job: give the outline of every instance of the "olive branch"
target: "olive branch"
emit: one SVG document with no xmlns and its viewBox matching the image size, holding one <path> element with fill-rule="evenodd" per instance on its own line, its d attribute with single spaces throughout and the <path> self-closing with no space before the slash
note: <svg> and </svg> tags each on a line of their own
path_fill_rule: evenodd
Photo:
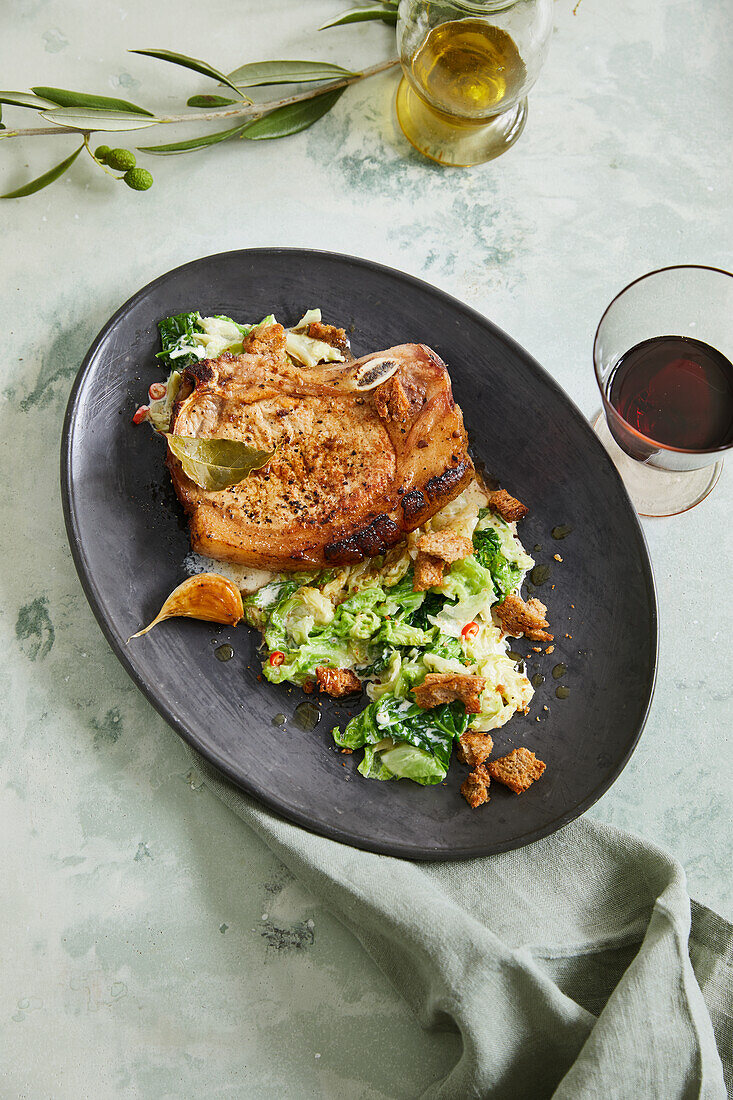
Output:
<svg viewBox="0 0 733 1100">
<path fill-rule="evenodd" d="M 309 128 L 332 109 L 347 87 L 398 65 L 396 57 L 357 72 L 323 61 L 265 61 L 246 64 L 226 75 L 205 61 L 160 48 L 128 51 L 181 66 L 213 80 L 228 91 L 226 95 L 201 94 L 190 97 L 186 105 L 197 109 L 194 113 L 159 115 L 126 100 L 44 86 L 35 86 L 28 92 L 0 91 L 0 113 L 3 104 L 34 110 L 49 126 L 9 129 L 0 121 L 0 139 L 76 134 L 82 141 L 70 155 L 38 177 L 0 198 L 24 198 L 53 183 L 69 169 L 81 152 L 86 151 L 96 166 L 133 190 L 144 191 L 153 185 L 152 173 L 138 165 L 134 151 L 102 144 L 92 151 L 90 140 L 92 134 L 125 133 L 164 125 L 236 120 L 229 128 L 170 143 L 135 147 L 146 155 L 165 156 L 189 153 L 234 139 L 269 140 L 286 137 Z M 396 24 L 398 0 L 380 0 L 375 4 L 349 9 L 318 29 L 375 20 L 389 24 Z M 302 92 L 264 103 L 254 103 L 246 93 L 249 89 L 264 86 L 314 84 Z"/>
</svg>

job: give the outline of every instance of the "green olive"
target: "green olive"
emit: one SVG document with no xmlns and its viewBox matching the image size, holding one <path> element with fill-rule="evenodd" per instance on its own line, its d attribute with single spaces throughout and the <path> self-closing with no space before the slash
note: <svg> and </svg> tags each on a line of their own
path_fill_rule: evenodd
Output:
<svg viewBox="0 0 733 1100">
<path fill-rule="evenodd" d="M 106 162 L 108 166 L 115 170 L 126 172 L 127 171 L 135 168 L 136 160 L 134 153 L 128 150 L 121 148 L 116 148 L 109 151 L 106 156 Z"/>
<path fill-rule="evenodd" d="M 137 167 L 129 169 L 122 177 L 127 186 L 134 190 L 141 191 L 148 190 L 153 184 L 153 178 L 150 172 L 146 169 Z"/>
</svg>

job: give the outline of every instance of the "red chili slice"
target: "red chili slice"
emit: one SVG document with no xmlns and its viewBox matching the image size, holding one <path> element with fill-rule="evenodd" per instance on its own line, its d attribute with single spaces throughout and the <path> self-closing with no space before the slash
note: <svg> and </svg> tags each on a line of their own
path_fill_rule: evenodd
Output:
<svg viewBox="0 0 733 1100">
<path fill-rule="evenodd" d="M 281 651 L 275 651 L 270 655 L 269 660 L 270 664 L 276 667 L 281 665 L 285 659 L 285 654 Z"/>
<path fill-rule="evenodd" d="M 160 382 L 153 382 L 149 388 L 149 396 L 151 400 L 158 400 L 164 398 L 167 392 L 167 385 Z"/>
<path fill-rule="evenodd" d="M 466 639 L 476 636 L 479 631 L 479 626 L 475 621 L 471 621 L 461 630 L 461 636 Z"/>
<path fill-rule="evenodd" d="M 136 411 L 133 416 L 132 421 L 134 424 L 138 424 L 146 419 L 149 411 L 149 405 L 141 405 Z"/>
</svg>

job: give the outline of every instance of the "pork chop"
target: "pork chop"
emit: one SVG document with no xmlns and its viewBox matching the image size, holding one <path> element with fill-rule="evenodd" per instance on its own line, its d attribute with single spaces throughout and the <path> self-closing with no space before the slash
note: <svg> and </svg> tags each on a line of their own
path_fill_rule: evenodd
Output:
<svg viewBox="0 0 733 1100">
<path fill-rule="evenodd" d="M 284 329 L 278 324 L 254 330 L 240 355 L 201 361 L 185 369 L 171 419 L 170 433 L 191 437 L 236 439 L 275 453 L 268 463 L 238 484 L 221 491 L 204 490 L 187 477 L 169 449 L 167 459 L 176 492 L 189 516 L 193 550 L 213 558 L 275 570 L 293 570 L 356 562 L 383 552 L 457 496 L 474 478 L 461 411 L 453 400 L 449 375 L 441 359 L 425 345 L 405 344 L 344 364 L 297 367 L 286 354 Z M 371 389 L 363 389 L 379 377 L 386 379 Z"/>
</svg>

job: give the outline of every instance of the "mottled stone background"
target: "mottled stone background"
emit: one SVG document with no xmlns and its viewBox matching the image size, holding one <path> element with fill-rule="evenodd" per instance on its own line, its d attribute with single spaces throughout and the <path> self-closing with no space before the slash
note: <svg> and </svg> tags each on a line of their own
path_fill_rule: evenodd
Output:
<svg viewBox="0 0 733 1100">
<path fill-rule="evenodd" d="M 528 127 L 519 144 L 502 160 L 468 171 L 446 172 L 417 158 L 398 133 L 392 115 L 395 74 L 352 88 L 319 126 L 286 142 L 225 145 L 206 153 L 154 162 L 155 188 L 142 195 L 115 184 L 80 157 L 67 177 L 34 197 L 2 204 L 4 382 L 0 399 L 2 587 L 2 940 L 0 1092 L 6 1097 L 311 1097 L 414 1097 L 456 1057 L 454 1037 L 424 1034 L 352 938 L 312 901 L 230 813 L 192 779 L 183 746 L 133 687 L 109 650 L 84 599 L 66 545 L 58 491 L 58 447 L 68 391 L 85 350 L 108 316 L 140 285 L 193 256 L 250 245 L 304 245 L 365 255 L 428 279 L 492 317 L 543 363 L 589 416 L 597 405 L 590 356 L 594 326 L 608 299 L 631 278 L 653 267 L 687 260 L 731 267 L 731 20 L 727 0 L 581 0 L 557 0 L 553 49 L 532 99 Z M 658 688 L 648 728 L 627 770 L 591 813 L 667 846 L 686 866 L 693 895 L 731 917 L 730 581 L 731 468 L 711 497 L 685 517 L 645 524 L 661 596 L 662 632 Z M 380 60 L 393 49 L 391 31 L 372 25 L 314 33 L 343 0 L 90 4 L 75 0 L 14 0 L 0 13 L 4 87 L 50 84 L 136 99 L 165 111 L 212 87 L 204 78 L 124 52 L 131 47 L 165 47 L 208 58 L 226 71 L 245 61 L 284 56 L 334 59 L 353 67 Z M 74 139 L 58 137 L 0 144 L 2 190 L 13 189 L 71 151 Z M 34 115 L 8 107 L 3 118 L 12 125 L 30 125 Z"/>
</svg>

